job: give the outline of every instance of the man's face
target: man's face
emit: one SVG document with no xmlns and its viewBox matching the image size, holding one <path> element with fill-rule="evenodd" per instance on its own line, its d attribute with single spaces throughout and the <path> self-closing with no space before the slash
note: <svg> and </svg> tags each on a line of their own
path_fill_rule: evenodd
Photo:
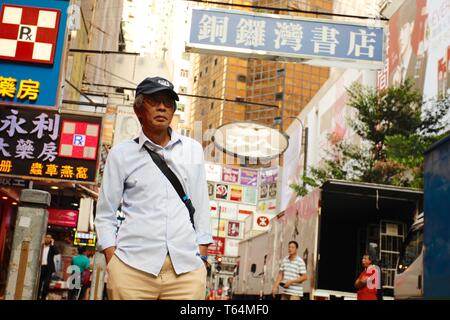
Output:
<svg viewBox="0 0 450 320">
<path fill-rule="evenodd" d="M 297 246 L 296 248 L 295 244 L 291 243 L 290 245 L 289 243 L 288 250 L 289 255 L 293 255 L 297 254 Z"/>
<path fill-rule="evenodd" d="M 45 238 L 44 242 L 46 246 L 47 245 L 50 245 L 52 241 L 52 236 L 50 235 L 46 235 Z"/>
<path fill-rule="evenodd" d="M 136 113 L 139 118 L 144 129 L 157 130 L 164 130 L 169 127 L 173 117 L 175 111 L 174 106 L 175 102 L 173 98 L 169 93 L 163 91 L 151 95 L 145 96 L 144 100 L 144 104 Z"/>
</svg>

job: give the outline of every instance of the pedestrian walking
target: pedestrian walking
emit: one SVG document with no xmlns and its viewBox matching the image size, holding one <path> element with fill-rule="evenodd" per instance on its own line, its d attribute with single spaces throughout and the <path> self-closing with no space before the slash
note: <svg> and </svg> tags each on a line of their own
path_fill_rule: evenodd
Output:
<svg viewBox="0 0 450 320">
<path fill-rule="evenodd" d="M 298 255 L 298 243 L 295 241 L 290 241 L 288 245 L 288 251 L 289 255 L 285 257 L 282 261 L 278 275 L 272 289 L 272 295 L 275 296 L 279 287 L 281 288 L 281 300 L 300 300 L 303 296 L 303 290 L 302 283 L 307 280 L 306 267 L 305 262 Z"/>
<path fill-rule="evenodd" d="M 90 272 L 90 266 L 91 264 L 88 255 L 86 247 L 82 246 L 77 248 L 78 252 L 78 255 L 73 257 L 71 262 L 72 270 L 72 274 L 76 278 L 75 283 L 78 287 L 76 286 L 69 291 L 69 300 L 82 300 L 89 284 Z"/>
<path fill-rule="evenodd" d="M 52 275 L 55 271 L 55 266 L 54 259 L 55 255 L 59 254 L 58 250 L 54 244 L 54 240 L 50 234 L 46 234 L 44 240 L 44 244 L 42 253 L 41 264 L 41 269 L 39 281 L 38 298 L 40 300 L 46 300 L 47 297 Z"/>
<path fill-rule="evenodd" d="M 98 248 L 105 253 L 108 273 L 108 299 L 205 299 L 207 247 L 212 241 L 210 221 L 208 192 L 205 171 L 203 150 L 201 144 L 192 139 L 179 135 L 170 126 L 179 99 L 171 82 L 161 77 L 153 77 L 144 79 L 136 88 L 136 95 L 133 107 L 142 127 L 138 137 L 114 146 L 109 153 L 105 167 L 102 186 L 98 202 L 95 223 L 98 236 Z M 116 212 L 120 204 L 125 218 L 116 234 L 117 224 Z"/>
</svg>

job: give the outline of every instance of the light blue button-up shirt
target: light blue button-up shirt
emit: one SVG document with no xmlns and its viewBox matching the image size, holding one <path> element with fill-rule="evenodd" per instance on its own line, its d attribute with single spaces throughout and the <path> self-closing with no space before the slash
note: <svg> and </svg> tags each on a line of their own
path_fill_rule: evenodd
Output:
<svg viewBox="0 0 450 320">
<path fill-rule="evenodd" d="M 155 275 L 159 274 L 168 252 L 177 275 L 198 269 L 203 263 L 198 254 L 198 245 L 212 243 L 208 195 L 202 146 L 196 141 L 171 131 L 171 139 L 167 146 L 162 147 L 154 143 L 141 131 L 139 138 L 139 144 L 132 140 L 120 144 L 112 148 L 107 159 L 100 193 L 97 205 L 95 224 L 98 237 L 98 249 L 102 250 L 116 245 L 116 254 L 121 261 L 134 268 Z M 186 193 L 190 198 L 196 210 L 194 216 L 195 231 L 191 223 L 188 210 L 169 181 L 155 164 L 144 147 L 144 143 L 162 157 L 181 182 Z M 121 203 L 125 219 L 116 235 L 118 223 L 115 214 Z"/>
</svg>

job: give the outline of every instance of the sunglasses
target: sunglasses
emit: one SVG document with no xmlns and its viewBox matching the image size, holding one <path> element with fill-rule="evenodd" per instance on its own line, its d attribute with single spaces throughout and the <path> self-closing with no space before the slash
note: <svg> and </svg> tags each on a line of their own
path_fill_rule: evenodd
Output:
<svg viewBox="0 0 450 320">
<path fill-rule="evenodd" d="M 169 97 L 145 97 L 144 101 L 145 100 L 151 107 L 157 107 L 162 103 L 165 107 L 170 108 L 175 108 L 175 100 Z"/>
</svg>

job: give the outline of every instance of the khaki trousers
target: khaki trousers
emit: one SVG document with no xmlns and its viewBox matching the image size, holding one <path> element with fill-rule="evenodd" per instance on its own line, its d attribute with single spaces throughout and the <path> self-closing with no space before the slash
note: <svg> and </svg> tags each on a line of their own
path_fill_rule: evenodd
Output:
<svg viewBox="0 0 450 320">
<path fill-rule="evenodd" d="M 206 288 L 206 269 L 204 265 L 194 271 L 177 275 L 174 269 L 169 256 L 167 256 L 159 275 L 157 276 L 135 269 L 122 262 L 119 258 L 114 255 L 107 267 L 108 275 L 107 287 L 108 291 L 108 298 L 115 300 L 154 300 L 158 299 L 165 300 L 204 300 Z"/>
<path fill-rule="evenodd" d="M 301 297 L 297 295 L 282 294 L 281 296 L 281 300 L 301 300 Z"/>
</svg>

